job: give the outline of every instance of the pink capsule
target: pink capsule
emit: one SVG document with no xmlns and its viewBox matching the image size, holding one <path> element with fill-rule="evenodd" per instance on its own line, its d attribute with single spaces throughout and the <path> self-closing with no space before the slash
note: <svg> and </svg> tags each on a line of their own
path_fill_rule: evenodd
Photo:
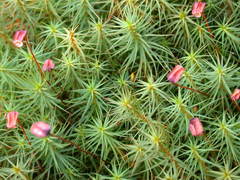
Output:
<svg viewBox="0 0 240 180">
<path fill-rule="evenodd" d="M 204 9 L 206 5 L 206 3 L 204 2 L 194 2 L 192 9 L 192 14 L 193 16 L 198 18 L 202 16 Z"/>
<path fill-rule="evenodd" d="M 239 98 L 240 100 L 240 89 L 235 89 L 233 93 L 232 95 L 231 93 L 231 99 L 234 101 L 238 100 Z"/>
<path fill-rule="evenodd" d="M 16 31 L 13 37 L 13 44 L 17 47 L 19 48 L 23 46 L 23 42 L 25 35 L 26 37 L 27 31 L 25 30 L 18 30 L 20 31 Z"/>
<path fill-rule="evenodd" d="M 17 126 L 16 127 L 18 119 L 18 115 L 19 113 L 15 111 L 13 111 L 8 113 L 7 113 L 6 117 L 7 121 L 7 125 L 6 123 L 7 128 L 16 128 Z"/>
<path fill-rule="evenodd" d="M 181 65 L 176 65 L 168 75 L 168 81 L 173 82 L 171 83 L 175 83 L 179 81 L 182 75 L 185 70 Z"/>
<path fill-rule="evenodd" d="M 36 136 L 37 137 L 42 138 L 48 136 L 49 132 L 50 134 L 51 127 L 50 125 L 44 122 L 40 121 L 38 122 L 33 123 L 30 130 L 32 134 Z"/>
<path fill-rule="evenodd" d="M 199 136 L 203 135 L 203 131 L 204 132 L 202 124 L 199 118 L 194 118 L 190 120 L 189 129 L 192 135 L 195 136 Z"/>
<path fill-rule="evenodd" d="M 45 60 L 43 67 L 42 66 L 43 71 L 49 71 L 50 72 L 53 68 L 54 70 L 55 65 L 51 59 L 46 59 L 48 60 Z"/>
</svg>

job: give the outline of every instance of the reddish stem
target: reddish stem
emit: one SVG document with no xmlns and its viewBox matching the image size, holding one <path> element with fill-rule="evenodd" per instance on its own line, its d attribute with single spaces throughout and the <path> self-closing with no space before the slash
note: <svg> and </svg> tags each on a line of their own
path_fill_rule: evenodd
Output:
<svg viewBox="0 0 240 180">
<path fill-rule="evenodd" d="M 47 82 L 50 87 L 51 85 L 51 84 L 46 78 L 45 80 L 45 76 L 38 61 L 37 61 L 36 57 L 33 52 L 28 40 L 28 36 L 26 36 L 26 42 L 27 46 L 29 49 L 34 61 L 36 64 L 40 74 L 41 74 L 42 79 L 46 81 Z"/>
<path fill-rule="evenodd" d="M 22 125 L 18 119 L 18 124 L 22 131 L 24 136 L 30 146 L 31 144 L 31 142 L 29 140 L 28 136 L 27 136 L 25 131 Z"/>
<path fill-rule="evenodd" d="M 35 56 L 30 45 L 28 40 L 28 36 L 26 36 L 26 42 L 27 46 L 29 49 L 33 59 L 36 64 L 40 74 L 41 74 L 41 76 L 44 80 L 44 76 L 45 77 L 40 65 Z"/>
<path fill-rule="evenodd" d="M 170 161 L 171 161 L 175 164 L 177 169 L 180 169 L 180 172 L 182 170 L 182 168 L 181 170 L 177 162 L 174 158 L 170 151 L 166 148 L 164 147 L 162 143 L 159 143 L 159 145 L 162 150 L 170 159 Z"/>
<path fill-rule="evenodd" d="M 137 110 L 130 106 L 130 109 L 132 109 L 136 116 L 141 119 L 145 122 L 149 124 L 150 125 L 151 125 L 151 121 L 148 120 L 145 115 L 137 111 Z"/>
<path fill-rule="evenodd" d="M 213 33 L 212 32 L 211 28 L 210 27 L 207 19 L 204 13 L 202 16 L 206 23 L 206 26 L 207 30 L 210 34 L 211 38 L 214 39 L 215 38 Z M 219 54 L 220 53 L 220 49 L 217 45 L 216 43 L 214 46 L 214 47 L 217 53 Z"/>
<path fill-rule="evenodd" d="M 195 92 L 196 92 L 209 97 L 209 94 L 206 93 L 192 88 L 184 86 L 181 85 L 176 83 L 171 83 L 181 88 L 187 89 L 192 91 Z"/>
<path fill-rule="evenodd" d="M 236 101 L 234 100 L 232 100 L 232 101 L 237 109 L 239 110 L 237 111 L 240 111 L 240 107 Z"/>
<path fill-rule="evenodd" d="M 202 16 L 206 23 L 206 26 L 207 30 L 210 34 L 211 38 L 215 39 L 214 38 L 214 36 L 210 27 L 207 19 L 205 15 L 206 14 L 202 14 Z"/>
<path fill-rule="evenodd" d="M 180 168 L 177 162 L 174 158 L 174 156 L 173 156 L 168 148 L 164 147 L 164 146 L 161 142 L 158 144 L 161 149 L 167 156 L 168 158 L 169 156 L 170 161 L 174 163 L 175 164 L 177 169 L 178 169 Z M 151 125 L 151 121 L 147 119 L 147 117 L 143 114 L 139 113 L 138 111 L 133 109 L 134 113 L 135 111 L 136 116 L 143 120 L 144 121 L 148 123 L 150 124 L 148 125 Z M 131 108 L 132 110 L 132 107 Z M 181 169 L 180 170 L 181 172 Z"/>
<path fill-rule="evenodd" d="M 31 145 L 31 143 L 27 135 L 26 134 L 26 133 L 23 126 L 22 125 L 18 119 L 18 124 L 22 131 L 26 140 L 27 140 L 28 144 Z M 42 168 L 41 164 L 39 164 L 38 160 L 37 163 L 42 173 L 44 171 L 43 166 Z M 34 156 L 35 156 L 35 154 L 31 154 Z"/>
<path fill-rule="evenodd" d="M 79 151 L 91 156 L 94 158 L 96 158 L 100 160 L 105 162 L 105 163 L 108 161 L 103 160 L 98 156 L 97 155 L 83 149 L 77 144 L 69 140 L 62 137 L 58 136 L 54 134 L 50 134 L 50 136 L 55 137 L 64 142 L 76 147 Z"/>
</svg>

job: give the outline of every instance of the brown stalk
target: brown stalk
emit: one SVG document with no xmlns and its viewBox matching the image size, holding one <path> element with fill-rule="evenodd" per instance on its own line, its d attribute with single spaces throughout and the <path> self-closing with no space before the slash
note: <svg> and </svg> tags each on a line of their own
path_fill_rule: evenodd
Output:
<svg viewBox="0 0 240 180">
<path fill-rule="evenodd" d="M 27 135 L 26 134 L 26 133 L 23 126 L 22 125 L 19 120 L 19 118 L 17 121 L 19 126 L 21 129 L 25 138 L 30 146 L 31 144 L 31 143 Z M 37 163 L 42 173 L 44 170 L 40 163 L 37 161 Z M 33 157 L 35 157 L 35 154 L 32 154 Z"/>
<path fill-rule="evenodd" d="M 240 111 L 240 107 L 236 101 L 234 100 L 232 100 L 232 101 L 237 109 L 239 111 Z"/>
<path fill-rule="evenodd" d="M 27 136 L 23 126 L 22 125 L 19 120 L 17 120 L 18 124 L 22 131 L 24 136 L 30 146 L 31 144 L 31 142 L 29 140 L 28 136 Z"/>
<path fill-rule="evenodd" d="M 45 77 L 40 65 L 35 56 L 30 45 L 29 41 L 28 40 L 28 36 L 26 36 L 26 44 L 28 48 L 29 49 L 33 59 L 36 64 L 40 74 L 41 74 L 42 79 L 46 78 Z"/>
<path fill-rule="evenodd" d="M 206 26 L 207 30 L 210 34 L 211 38 L 215 39 L 214 38 L 214 36 L 210 27 L 207 19 L 205 15 L 206 14 L 202 14 L 202 16 L 206 23 Z"/>
<path fill-rule="evenodd" d="M 169 157 L 170 161 L 174 163 L 175 164 L 177 169 L 178 169 L 180 168 L 177 162 L 174 158 L 172 154 L 171 153 L 168 148 L 164 147 L 164 146 L 163 144 L 159 142 L 159 145 L 163 152 Z M 135 113 L 138 118 L 142 119 L 142 120 L 150 125 L 151 125 L 151 121 L 147 119 L 147 117 L 143 114 L 132 108 L 133 112 Z"/>
<path fill-rule="evenodd" d="M 33 59 L 37 66 L 39 72 L 43 80 L 45 80 L 52 89 L 55 90 L 51 87 L 51 83 L 46 79 L 45 78 L 44 72 L 43 72 L 39 63 L 36 58 L 36 57 L 33 52 L 29 42 L 28 40 L 28 36 L 26 36 L 26 42 L 28 49 L 29 49 Z"/>
<path fill-rule="evenodd" d="M 98 156 L 97 155 L 83 149 L 77 144 L 69 140 L 62 137 L 58 136 L 54 134 L 50 134 L 50 136 L 55 137 L 60 140 L 73 146 L 77 148 L 79 151 L 91 156 L 94 158 L 98 159 L 106 163 L 108 161 L 103 160 Z"/>
<path fill-rule="evenodd" d="M 175 85 L 175 86 L 179 86 L 178 87 L 190 90 L 194 92 L 196 92 L 209 97 L 209 94 L 206 93 L 192 88 L 184 86 L 181 85 L 176 83 L 171 83 Z"/>
</svg>

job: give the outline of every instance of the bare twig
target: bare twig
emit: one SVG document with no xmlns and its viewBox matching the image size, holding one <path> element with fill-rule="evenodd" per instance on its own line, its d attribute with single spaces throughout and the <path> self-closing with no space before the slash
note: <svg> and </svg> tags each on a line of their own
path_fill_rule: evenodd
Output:
<svg viewBox="0 0 240 180">
<path fill-rule="evenodd" d="M 60 140 L 73 146 L 77 148 L 79 151 L 91 156 L 94 158 L 96 158 L 106 163 L 108 161 L 103 160 L 98 156 L 97 155 L 83 149 L 77 144 L 73 142 L 72 141 L 56 135 L 54 134 L 50 134 L 50 136 L 55 137 Z"/>
<path fill-rule="evenodd" d="M 209 97 L 209 94 L 206 93 L 199 90 L 194 89 L 189 87 L 183 86 L 179 84 L 175 83 L 171 83 L 175 85 L 175 86 L 179 86 L 178 87 L 190 90 L 194 92 L 196 92 Z"/>
</svg>

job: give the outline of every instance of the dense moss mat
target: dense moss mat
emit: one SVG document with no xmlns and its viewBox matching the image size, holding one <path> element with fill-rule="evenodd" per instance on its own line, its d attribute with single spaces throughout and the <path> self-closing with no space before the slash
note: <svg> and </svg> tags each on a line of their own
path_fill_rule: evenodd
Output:
<svg viewBox="0 0 240 180">
<path fill-rule="evenodd" d="M 240 88 L 240 71 L 239 67 L 240 57 L 240 2 L 236 0 L 208 0 L 200 18 L 192 16 L 193 1 L 186 0 L 0 0 L 0 8 L 0 148 L 0 179 L 49 180 L 94 179 L 108 179 L 123 180 L 130 179 L 153 180 L 157 179 L 166 180 L 210 180 L 215 179 L 240 180 L 240 139 L 239 102 L 231 100 L 230 96 L 236 88 Z M 51 134 L 43 139 L 33 136 L 30 131 L 31 124 L 38 121 L 43 121 L 51 125 Z M 168 81 L 167 74 L 177 65 L 181 65 L 185 70 L 176 85 Z M 17 128 L 6 128 L 6 113 L 13 111 L 19 112 Z M 22 42 L 24 46 L 16 47 L 13 43 L 13 34 L 19 30 L 26 30 L 27 33 Z M 204 132 L 199 134 L 189 130 L 190 119 L 196 117 L 202 124 L 193 124 L 192 128 L 202 125 Z M 46 59 L 51 59 L 55 66 L 48 71 L 43 71 L 43 65 Z"/>
</svg>

